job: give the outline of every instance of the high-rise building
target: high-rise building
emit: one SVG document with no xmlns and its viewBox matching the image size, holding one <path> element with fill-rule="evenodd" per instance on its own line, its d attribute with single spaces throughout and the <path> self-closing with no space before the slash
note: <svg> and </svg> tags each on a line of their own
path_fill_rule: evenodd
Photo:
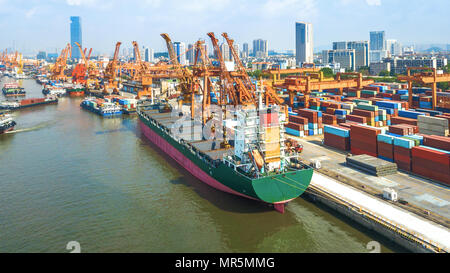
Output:
<svg viewBox="0 0 450 273">
<path fill-rule="evenodd" d="M 233 59 L 229 57 L 231 56 L 228 44 L 225 42 L 220 45 L 220 49 L 222 53 L 222 58 L 223 56 L 224 61 L 230 61 Z"/>
<path fill-rule="evenodd" d="M 354 71 L 356 66 L 355 55 L 356 57 L 355 50 L 356 49 L 339 49 L 333 50 L 335 49 L 331 50 L 323 50 L 322 52 L 322 56 L 323 64 L 332 64 L 339 63 L 341 68 L 345 68 L 347 72 L 348 71 Z"/>
<path fill-rule="evenodd" d="M 357 69 L 361 67 L 369 66 L 369 61 L 370 57 L 369 50 L 369 42 L 367 41 L 345 41 L 341 42 L 333 42 L 333 50 L 355 49 L 355 68 Z"/>
<path fill-rule="evenodd" d="M 254 57 L 262 58 L 268 56 L 268 45 L 267 40 L 259 39 L 257 39 L 253 41 L 253 53 Z"/>
<path fill-rule="evenodd" d="M 296 22 L 296 65 L 300 66 L 304 63 L 313 63 L 313 28 L 311 23 L 300 22 Z"/>
<path fill-rule="evenodd" d="M 147 48 L 149 47 L 145 48 L 144 53 L 144 61 L 149 62 L 154 62 L 154 50 L 151 48 Z"/>
<path fill-rule="evenodd" d="M 44 60 L 48 57 L 47 56 L 46 52 L 42 51 L 39 51 L 37 55 L 37 59 L 40 60 Z"/>
<path fill-rule="evenodd" d="M 188 44 L 188 50 L 186 54 L 186 57 L 189 63 L 189 65 L 190 65 L 194 64 L 195 54 L 194 45 L 192 44 Z"/>
<path fill-rule="evenodd" d="M 71 21 L 70 26 L 71 46 L 72 50 L 71 55 L 73 59 L 79 59 L 81 58 L 81 54 L 78 47 L 75 43 L 76 42 L 82 46 L 82 37 L 81 22 L 81 18 L 78 16 L 71 16 L 70 19 Z"/>
<path fill-rule="evenodd" d="M 241 58 L 240 53 L 239 44 L 237 43 L 235 43 L 233 44 L 234 50 L 238 56 L 240 58 Z M 231 60 L 234 60 L 233 56 L 230 50 L 230 53 L 231 57 L 230 55 Z"/>
<path fill-rule="evenodd" d="M 178 62 L 182 65 L 186 65 L 186 57 L 185 50 L 186 52 L 186 47 L 184 42 L 174 42 L 173 45 L 175 53 L 177 56 Z"/>
<path fill-rule="evenodd" d="M 378 63 L 383 61 L 383 59 L 388 57 L 388 51 L 386 50 L 371 50 L 370 53 L 370 63 Z"/>
<path fill-rule="evenodd" d="M 370 33 L 370 50 L 386 50 L 386 46 L 385 33 L 384 31 L 373 31 L 371 32 Z"/>
<path fill-rule="evenodd" d="M 249 52 L 248 43 L 243 43 L 242 58 L 248 58 L 249 56 Z"/>
<path fill-rule="evenodd" d="M 386 49 L 392 57 L 393 56 L 398 56 L 402 55 L 402 45 L 396 40 L 392 39 L 388 39 L 387 41 L 386 39 Z"/>
</svg>

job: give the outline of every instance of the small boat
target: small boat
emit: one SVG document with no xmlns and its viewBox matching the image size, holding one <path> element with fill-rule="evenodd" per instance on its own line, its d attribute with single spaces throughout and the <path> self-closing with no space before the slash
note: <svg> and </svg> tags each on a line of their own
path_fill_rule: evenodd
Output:
<svg viewBox="0 0 450 273">
<path fill-rule="evenodd" d="M 12 119 L 10 115 L 6 114 L 0 114 L 0 134 L 2 134 L 6 132 L 11 131 L 13 130 L 16 124 L 16 122 Z"/>
</svg>

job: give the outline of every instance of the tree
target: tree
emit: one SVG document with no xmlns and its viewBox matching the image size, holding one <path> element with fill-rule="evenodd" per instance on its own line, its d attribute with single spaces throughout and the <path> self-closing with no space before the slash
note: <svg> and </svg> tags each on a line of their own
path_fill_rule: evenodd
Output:
<svg viewBox="0 0 450 273">
<path fill-rule="evenodd" d="M 443 91 L 448 90 L 450 89 L 450 85 L 449 82 L 439 82 L 441 83 L 437 83 L 437 87 L 443 90 Z"/>
<path fill-rule="evenodd" d="M 254 70 L 256 71 L 248 72 L 248 75 L 251 77 L 255 77 L 253 78 L 259 79 L 262 74 L 262 71 L 260 70 Z"/>
<path fill-rule="evenodd" d="M 385 76 L 390 76 L 390 73 L 386 70 L 384 70 L 380 72 L 379 75 L 380 76 L 387 77 Z"/>
<path fill-rule="evenodd" d="M 319 70 L 323 73 L 324 77 L 334 77 L 334 74 L 332 69 L 327 67 L 325 67 Z"/>
<path fill-rule="evenodd" d="M 358 69 L 357 71 L 361 73 L 363 74 L 361 75 L 368 76 L 369 74 L 369 67 L 365 66 L 363 66 L 359 68 Z"/>
</svg>

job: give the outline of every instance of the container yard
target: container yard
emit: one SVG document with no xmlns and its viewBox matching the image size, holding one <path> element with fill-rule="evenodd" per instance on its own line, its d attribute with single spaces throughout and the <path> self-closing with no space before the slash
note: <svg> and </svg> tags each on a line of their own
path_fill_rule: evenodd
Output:
<svg viewBox="0 0 450 273">
<path fill-rule="evenodd" d="M 80 42 L 68 43 L 51 63 L 30 59 L 22 59 L 22 54 L 5 51 L 0 52 L 0 64 L 6 69 L 0 76 L 3 93 L 0 109 L 11 113 L 0 113 L 0 142 L 10 149 L 23 132 L 38 135 L 40 130 L 62 136 L 78 132 L 80 139 L 68 138 L 67 145 L 83 151 L 72 156 L 65 145 L 55 144 L 54 153 L 64 150 L 68 157 L 58 159 L 67 166 L 76 161 L 83 167 L 71 171 L 89 181 L 102 180 L 98 177 L 91 178 L 90 173 L 102 172 L 111 181 L 144 181 L 145 187 L 116 185 L 106 180 L 95 187 L 111 190 L 110 194 L 125 199 L 120 190 L 137 194 L 152 194 L 154 184 L 161 191 L 153 196 L 157 208 L 147 208 L 146 197 L 136 201 L 149 214 L 154 213 L 160 216 L 167 212 L 173 217 L 160 228 L 172 227 L 183 212 L 171 211 L 173 202 L 182 210 L 198 210 L 189 199 L 207 201 L 215 206 L 211 215 L 227 213 L 236 217 L 243 215 L 256 223 L 270 221 L 256 218 L 265 213 L 282 223 L 283 216 L 299 225 L 296 217 L 305 203 L 316 208 L 326 207 L 332 217 L 344 217 L 347 224 L 361 226 L 366 234 L 410 252 L 431 253 L 448 253 L 450 249 L 450 90 L 437 89 L 437 83 L 450 83 L 450 74 L 422 67 L 408 67 L 405 74 L 395 76 L 395 82 L 385 82 L 358 72 L 337 72 L 327 76 L 313 63 L 291 68 L 269 67 L 256 76 L 249 72 L 250 64 L 244 63 L 235 41 L 225 31 L 220 38 L 209 32 L 183 52 L 167 33 L 162 33 L 158 39 L 167 47 L 167 56 L 156 62 L 144 61 L 142 49 L 136 40 L 129 44 L 133 59 L 120 57 L 122 42 L 116 42 L 111 58 L 91 57 L 93 49 L 83 48 Z M 110 163 L 110 159 L 123 154 L 130 156 L 116 161 L 128 165 L 128 170 Z M 188 53 L 196 56 L 191 63 L 184 64 L 181 57 Z M 183 178 L 166 178 L 171 171 L 183 174 Z M 41 126 L 34 119 L 53 117 Z M 165 177 L 165 184 L 153 180 L 152 176 Z M 207 40 L 214 50 L 209 55 L 205 48 Z M 103 216 L 101 206 L 96 206 L 98 218 Z M 105 206 L 121 209 L 112 202 Z M 71 56 L 75 53 L 80 56 L 75 62 Z M 230 53 L 224 58 L 224 45 Z M 184 180 L 193 182 L 183 188 Z M 126 214 L 121 222 L 128 222 Z M 111 166 L 101 164 L 106 160 Z M 211 230 L 221 230 L 210 225 Z"/>
</svg>

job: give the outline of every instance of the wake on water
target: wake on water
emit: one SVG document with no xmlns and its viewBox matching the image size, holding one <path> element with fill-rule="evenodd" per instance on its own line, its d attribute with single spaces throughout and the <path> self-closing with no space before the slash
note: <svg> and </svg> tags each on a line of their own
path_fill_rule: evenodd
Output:
<svg viewBox="0 0 450 273">
<path fill-rule="evenodd" d="M 22 132 L 26 132 L 33 131 L 41 129 L 45 127 L 47 127 L 56 122 L 54 121 L 45 121 L 40 123 L 35 126 L 28 128 L 19 129 L 6 132 L 4 133 L 7 134 L 13 134 Z"/>
</svg>

